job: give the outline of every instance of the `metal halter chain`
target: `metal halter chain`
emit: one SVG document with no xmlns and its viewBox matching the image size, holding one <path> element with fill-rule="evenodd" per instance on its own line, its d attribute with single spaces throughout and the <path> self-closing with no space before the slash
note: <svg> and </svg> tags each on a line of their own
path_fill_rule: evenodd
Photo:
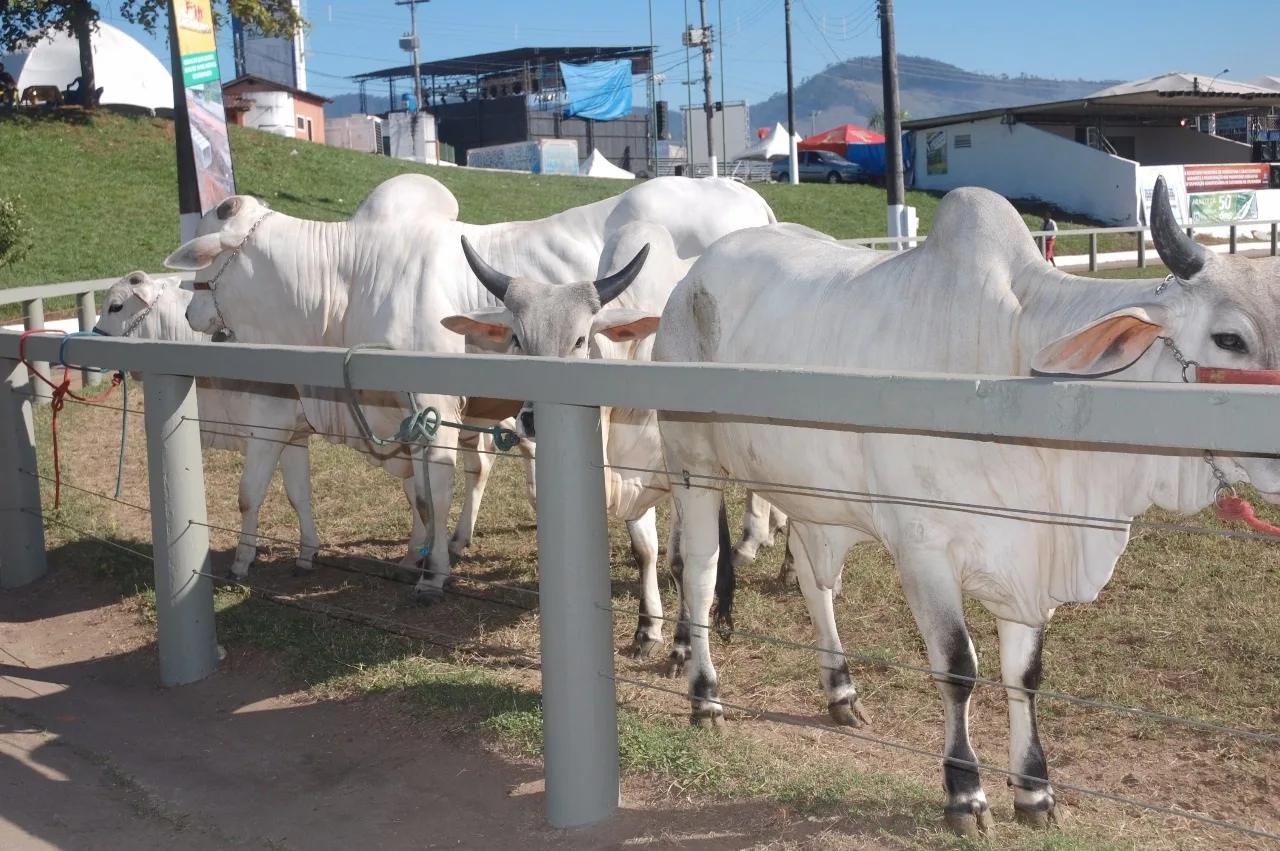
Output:
<svg viewBox="0 0 1280 851">
<path fill-rule="evenodd" d="M 254 223 L 237 246 L 233 250 L 216 274 L 208 281 L 199 281 L 193 282 L 193 291 L 199 291 L 206 290 L 210 293 L 217 317 L 226 333 L 229 340 L 233 340 L 235 336 L 234 332 L 227 323 L 218 303 L 216 292 L 216 284 L 223 274 L 240 253 L 260 224 L 274 212 L 269 210 L 258 219 Z"/>
<path fill-rule="evenodd" d="M 154 300 L 153 303 L 145 305 L 144 309 L 140 311 L 132 317 L 119 336 L 123 337 L 127 337 L 139 328 L 142 323 L 152 311 L 154 306 Z"/>
<path fill-rule="evenodd" d="M 1178 281 L 1178 279 L 1172 274 L 1168 274 L 1158 286 L 1155 292 L 1156 296 L 1162 294 L 1171 282 Z"/>
<path fill-rule="evenodd" d="M 1237 496 L 1236 492 L 1233 486 L 1228 482 L 1224 472 L 1218 466 L 1211 451 L 1205 450 L 1203 455 L 1205 462 L 1209 465 L 1218 484 L 1215 493 L 1215 503 L 1220 503 L 1223 496 Z M 1192 367 L 1201 367 L 1196 361 L 1186 358 L 1170 337 L 1160 337 L 1162 341 L 1181 368 L 1183 383 L 1191 383 L 1186 372 Z M 1172 274 L 1161 287 L 1167 285 L 1168 281 L 1174 279 Z"/>
</svg>

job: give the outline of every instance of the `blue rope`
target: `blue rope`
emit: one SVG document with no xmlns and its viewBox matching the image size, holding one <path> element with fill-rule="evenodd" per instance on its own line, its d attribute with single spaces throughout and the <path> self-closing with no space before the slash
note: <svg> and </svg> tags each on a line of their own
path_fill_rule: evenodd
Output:
<svg viewBox="0 0 1280 851">
<path fill-rule="evenodd" d="M 124 472 L 128 418 L 128 374 L 124 370 L 119 371 L 123 392 L 121 437 L 118 458 L 117 481 L 114 495 L 116 499 L 121 498 Z M 65 355 L 65 346 L 69 339 L 76 337 L 87 337 L 105 336 L 96 330 L 68 332 L 64 334 L 60 341 L 58 357 L 59 364 L 66 370 L 74 368 L 95 371 L 99 374 L 104 374 L 114 371 L 110 368 L 99 368 L 68 364 Z"/>
</svg>

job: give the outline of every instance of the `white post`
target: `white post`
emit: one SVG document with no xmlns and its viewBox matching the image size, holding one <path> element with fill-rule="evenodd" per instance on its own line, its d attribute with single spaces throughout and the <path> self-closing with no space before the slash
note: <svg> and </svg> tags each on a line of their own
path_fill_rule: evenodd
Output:
<svg viewBox="0 0 1280 851">
<path fill-rule="evenodd" d="M 888 237 L 901 237 L 907 235 L 905 226 L 906 208 L 904 204 L 890 204 L 887 211 Z M 889 250 L 897 251 L 904 250 L 906 246 L 904 242 L 890 242 Z"/>
<path fill-rule="evenodd" d="M 719 177 L 718 159 L 713 153 L 710 157 L 709 169 L 710 169 L 710 177 Z"/>
<path fill-rule="evenodd" d="M 791 136 L 789 140 L 789 182 L 793 185 L 799 185 L 798 152 L 798 143 L 795 137 Z"/>
<path fill-rule="evenodd" d="M 83 332 L 91 332 L 96 323 L 97 316 L 96 311 L 95 294 L 92 290 L 78 295 L 78 331 Z M 95 369 L 86 367 L 82 371 L 82 385 L 88 385 L 94 382 L 100 374 Z"/>
<path fill-rule="evenodd" d="M 150 373 L 144 377 L 145 419 L 150 487 L 160 678 L 162 686 L 175 686 L 200 680 L 214 673 L 218 664 L 208 534 L 198 416 L 194 378 Z"/>
<path fill-rule="evenodd" d="M 534 407 L 538 426 L 537 500 L 542 688 L 547 820 L 556 828 L 593 824 L 614 815 L 619 805 L 618 731 L 613 666 L 613 642 L 608 533 L 605 506 L 601 424 L 598 409 L 537 402 Z"/>
<path fill-rule="evenodd" d="M 0 589 L 17 588 L 39 578 L 46 572 L 45 540 L 42 520 L 37 461 L 27 369 L 18 360 L 0 359 L 0 442 L 0 585 Z"/>
<path fill-rule="evenodd" d="M 45 328 L 44 312 L 42 299 L 34 299 L 23 303 L 24 327 L 26 331 L 40 330 Z M 30 381 L 32 391 L 35 401 L 39 404 L 49 404 L 52 397 L 52 390 L 49 385 L 32 375 Z M 30 361 L 31 367 L 33 372 L 46 378 L 50 378 L 50 368 L 48 362 L 42 361 Z"/>
</svg>

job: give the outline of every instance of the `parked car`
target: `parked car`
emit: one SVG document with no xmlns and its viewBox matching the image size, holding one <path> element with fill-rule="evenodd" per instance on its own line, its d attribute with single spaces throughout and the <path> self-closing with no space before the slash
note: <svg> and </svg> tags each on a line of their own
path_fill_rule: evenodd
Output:
<svg viewBox="0 0 1280 851">
<path fill-rule="evenodd" d="M 850 183 L 871 183 L 871 175 L 866 169 L 832 152 L 826 151 L 801 151 L 798 155 L 798 164 L 799 178 L 801 182 Z M 789 182 L 789 157 L 783 157 L 774 162 L 771 171 L 775 182 Z"/>
</svg>

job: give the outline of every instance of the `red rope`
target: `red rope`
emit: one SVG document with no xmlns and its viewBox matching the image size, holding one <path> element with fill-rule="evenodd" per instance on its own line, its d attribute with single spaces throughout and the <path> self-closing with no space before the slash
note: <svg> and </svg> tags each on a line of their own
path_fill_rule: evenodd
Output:
<svg viewBox="0 0 1280 851">
<path fill-rule="evenodd" d="M 1269 524 L 1257 517 L 1251 504 L 1243 498 L 1235 495 L 1226 495 L 1217 500 L 1215 508 L 1218 519 L 1225 521 L 1238 520 L 1243 522 L 1253 530 L 1271 536 L 1280 537 L 1280 527 Z"/>
<path fill-rule="evenodd" d="M 55 486 L 54 509 L 60 508 L 61 481 L 59 445 L 58 416 L 68 397 L 77 402 L 99 403 L 108 398 L 123 381 L 123 373 L 118 372 L 113 375 L 109 388 L 102 394 L 91 397 L 78 395 L 70 389 L 70 366 L 63 361 L 63 373 L 61 381 L 56 384 L 49 378 L 35 370 L 25 354 L 25 342 L 31 334 L 54 334 L 65 335 L 66 332 L 56 329 L 36 329 L 23 332 L 19 341 L 19 359 L 28 369 L 28 373 L 52 388 L 51 408 L 52 414 L 51 428 Z"/>
</svg>

